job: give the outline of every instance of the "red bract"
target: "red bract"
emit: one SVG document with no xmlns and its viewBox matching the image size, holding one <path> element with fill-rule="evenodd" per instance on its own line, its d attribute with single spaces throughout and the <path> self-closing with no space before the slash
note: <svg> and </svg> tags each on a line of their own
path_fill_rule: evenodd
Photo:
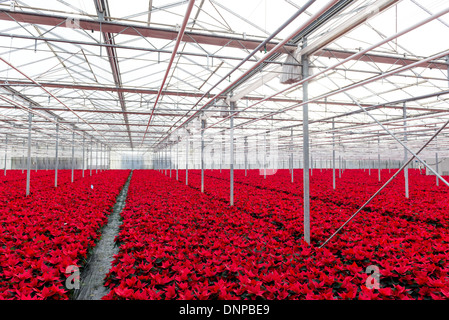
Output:
<svg viewBox="0 0 449 320">
<path fill-rule="evenodd" d="M 449 286 L 446 262 L 449 257 L 449 236 L 446 232 L 449 208 L 446 188 L 433 186 L 434 180 L 410 169 L 411 199 L 405 200 L 403 194 L 403 180 L 400 176 L 323 249 L 316 249 L 325 240 L 373 194 L 394 172 L 382 171 L 382 182 L 377 182 L 377 174 L 370 175 L 362 170 L 346 170 L 337 182 L 337 190 L 332 190 L 332 172 L 328 170 L 314 170 L 311 180 L 311 223 L 312 247 L 303 242 L 302 171 L 294 169 L 297 182 L 291 184 L 289 170 L 280 170 L 264 179 L 257 170 L 249 170 L 246 177 L 243 170 L 235 170 L 235 207 L 229 207 L 229 171 L 205 170 L 205 194 L 200 192 L 201 175 L 199 170 L 189 170 L 189 186 L 185 186 L 185 171 L 179 170 L 180 182 L 155 171 L 135 171 L 130 185 L 119 236 L 120 250 L 107 277 L 107 285 L 112 289 L 126 286 L 136 291 L 139 286 L 130 279 L 138 278 L 146 287 L 149 299 L 417 299 L 447 298 Z M 366 270 L 369 265 L 378 266 L 380 271 L 380 289 L 366 288 L 369 279 Z M 117 299 L 124 298 L 112 291 L 105 299 Z M 133 294 L 132 299 L 146 298 L 141 294 Z"/>
<path fill-rule="evenodd" d="M 101 228 L 107 221 L 107 217 L 121 188 L 129 175 L 129 171 L 123 170 L 103 172 L 82 178 L 80 170 L 75 170 L 75 181 L 71 183 L 71 170 L 59 170 L 58 175 L 58 187 L 54 188 L 54 171 L 40 171 L 31 173 L 32 192 L 29 197 L 24 196 L 26 175 L 16 171 L 8 171 L 7 180 L 0 181 L 0 194 L 10 193 L 10 197 L 0 209 L 0 271 L 0 299 L 69 299 L 71 293 L 64 286 L 67 278 L 70 274 L 65 273 L 67 267 L 71 265 L 82 267 L 88 252 L 94 245 L 99 236 Z"/>
</svg>

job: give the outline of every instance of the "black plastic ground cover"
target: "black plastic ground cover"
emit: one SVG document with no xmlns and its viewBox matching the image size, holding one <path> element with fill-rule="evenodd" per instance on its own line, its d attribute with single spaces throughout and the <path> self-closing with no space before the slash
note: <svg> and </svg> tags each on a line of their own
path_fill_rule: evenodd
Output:
<svg viewBox="0 0 449 320">
<path fill-rule="evenodd" d="M 131 172 L 118 197 L 110 215 L 109 215 L 107 224 L 101 229 L 101 236 L 92 253 L 80 277 L 80 289 L 74 294 L 73 299 L 78 300 L 101 300 L 102 297 L 108 294 L 110 289 L 104 286 L 104 280 L 112 265 L 114 255 L 118 254 L 119 248 L 114 241 L 119 232 L 120 225 L 122 224 L 121 213 L 125 206 L 128 190 L 132 175 Z"/>
</svg>

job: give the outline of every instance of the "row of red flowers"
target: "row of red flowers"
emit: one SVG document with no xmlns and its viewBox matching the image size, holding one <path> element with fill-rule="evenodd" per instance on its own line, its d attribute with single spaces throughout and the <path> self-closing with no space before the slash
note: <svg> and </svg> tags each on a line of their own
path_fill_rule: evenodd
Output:
<svg viewBox="0 0 449 320">
<path fill-rule="evenodd" d="M 399 284 L 412 289 L 413 297 L 428 297 L 439 298 L 446 297 L 448 293 L 447 282 L 448 235 L 445 228 L 438 228 L 423 222 L 410 222 L 406 219 L 398 218 L 383 210 L 376 211 L 370 208 L 371 212 L 364 212 L 347 227 L 340 239 L 336 240 L 328 246 L 337 257 L 344 258 L 344 263 L 359 262 L 371 263 L 376 262 L 381 268 L 385 274 L 384 283 L 392 285 Z M 297 239 L 302 236 L 302 208 L 295 214 L 284 205 L 295 201 L 301 203 L 300 197 L 289 193 L 272 191 L 260 186 L 267 181 L 283 180 L 283 187 L 289 183 L 289 175 L 284 172 L 283 176 L 277 174 L 266 179 L 257 174 L 246 181 L 250 184 L 236 183 L 237 206 L 255 216 L 270 220 L 279 227 L 289 231 Z M 312 222 L 312 242 L 318 245 L 325 239 L 348 217 L 355 211 L 353 203 L 345 204 L 338 201 L 322 201 L 317 198 L 312 198 L 311 202 Z M 215 179 L 206 184 L 206 192 L 219 199 L 227 198 L 222 194 L 229 192 L 229 183 L 226 172 L 220 175 L 218 171 L 210 172 L 206 175 L 221 177 L 222 181 Z M 422 277 L 429 279 L 429 283 L 437 282 L 444 287 L 430 287 L 422 286 L 422 279 L 417 283 L 416 278 L 409 275 L 415 271 Z M 387 270 L 400 269 L 403 265 L 408 265 L 408 276 L 397 278 L 390 275 Z M 366 175 L 360 170 L 348 170 L 344 173 L 351 172 L 359 179 L 353 182 L 354 189 L 353 194 L 362 193 L 357 188 L 357 181 L 362 181 Z M 189 184 L 198 189 L 200 184 L 200 176 L 198 171 L 191 170 L 189 174 Z M 426 210 L 427 215 L 439 216 L 437 209 L 430 206 Z M 432 178 L 415 174 L 417 185 L 423 185 L 419 179 L 428 181 Z M 402 204 L 402 210 L 413 211 L 413 202 Z M 423 189 L 420 198 L 432 197 L 433 193 L 427 193 Z M 314 170 L 314 179 L 319 180 L 319 170 Z M 273 200 L 278 198 L 281 193 L 283 206 L 278 202 Z M 390 205 L 387 198 L 383 205 L 387 207 Z M 344 193 L 352 193 L 349 187 Z M 250 187 L 252 182 L 258 187 Z M 352 181 L 341 180 L 348 184 Z M 370 197 L 365 193 L 363 197 Z M 358 207 L 363 203 L 357 203 Z M 445 194 L 442 189 L 440 193 Z"/>
<path fill-rule="evenodd" d="M 266 299 L 329 298 L 380 298 L 384 299 L 429 298 L 444 298 L 449 295 L 447 279 L 448 237 L 437 228 L 425 228 L 421 225 L 395 219 L 380 212 L 371 212 L 369 217 L 364 216 L 352 222 L 349 228 L 324 249 L 316 249 L 302 243 L 302 214 L 301 201 L 294 195 L 236 183 L 238 199 L 235 208 L 229 208 L 226 199 L 229 183 L 224 176 L 207 184 L 206 194 L 199 193 L 199 172 L 189 171 L 189 187 L 154 172 L 136 172 L 131 183 L 120 236 L 121 249 L 106 282 L 114 290 L 105 298 L 158 299 L 209 299 L 214 298 L 241 299 L 261 297 Z M 312 240 L 315 245 L 320 243 L 353 212 L 353 207 L 312 199 Z M 365 268 L 372 264 L 379 265 L 382 276 L 382 288 L 378 290 L 367 290 Z"/>
<path fill-rule="evenodd" d="M 6 176 L 2 175 L 0 181 L 0 202 L 4 203 L 12 201 L 16 199 L 26 197 L 26 176 L 27 174 L 26 169 L 22 174 L 21 170 L 8 170 Z M 39 192 L 45 190 L 49 190 L 54 187 L 54 170 L 30 170 L 30 192 L 32 193 L 36 191 Z M 58 170 L 58 185 L 62 185 L 71 182 L 71 170 Z M 74 170 L 74 180 L 77 180 L 81 178 L 81 170 Z"/>
<path fill-rule="evenodd" d="M 121 188 L 124 184 L 129 174 L 129 170 L 109 171 L 81 178 L 79 171 L 77 181 L 70 182 L 71 170 L 60 170 L 59 175 L 61 183 L 56 189 L 53 185 L 54 177 L 50 172 L 46 175 L 42 172 L 39 178 L 32 181 L 35 187 L 33 192 L 27 197 L 18 197 L 3 204 L 0 210 L 0 299 L 69 299 L 71 292 L 64 287 L 66 279 L 72 274 L 65 272 L 68 266 L 83 267 L 89 252 L 95 246 L 95 242 L 99 237 L 101 228 L 107 221 L 107 217 Z M 8 188 L 10 184 L 3 184 L 2 188 Z"/>
</svg>

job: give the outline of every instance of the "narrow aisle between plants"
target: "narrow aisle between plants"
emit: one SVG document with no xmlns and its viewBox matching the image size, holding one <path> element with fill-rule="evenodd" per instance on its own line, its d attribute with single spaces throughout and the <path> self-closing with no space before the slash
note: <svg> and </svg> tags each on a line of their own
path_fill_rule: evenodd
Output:
<svg viewBox="0 0 449 320">
<path fill-rule="evenodd" d="M 115 242 L 115 238 L 119 232 L 119 228 L 122 223 L 121 218 L 121 213 L 126 204 L 128 189 L 133 174 L 132 170 L 129 176 L 121 191 L 113 208 L 112 212 L 108 218 L 108 223 L 104 227 L 101 233 L 101 237 L 98 243 L 94 249 L 85 269 L 81 276 L 80 290 L 76 300 L 101 300 L 102 297 L 108 294 L 110 289 L 104 286 L 104 280 L 106 275 L 109 271 L 113 258 L 119 251 L 119 249 Z"/>
</svg>

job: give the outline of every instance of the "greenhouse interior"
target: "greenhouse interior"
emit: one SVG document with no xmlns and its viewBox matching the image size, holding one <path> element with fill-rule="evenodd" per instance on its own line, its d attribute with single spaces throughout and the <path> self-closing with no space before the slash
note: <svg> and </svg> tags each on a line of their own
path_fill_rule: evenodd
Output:
<svg viewBox="0 0 449 320">
<path fill-rule="evenodd" d="M 115 0 L 0 1 L 0 197 L 0 300 L 190 300 L 326 300 L 449 300 L 449 2 L 441 0 L 144 0 L 126 2 Z M 176 309 L 179 313 L 199 314 L 203 309 Z M 252 312 L 268 313 L 267 305 Z"/>
</svg>

